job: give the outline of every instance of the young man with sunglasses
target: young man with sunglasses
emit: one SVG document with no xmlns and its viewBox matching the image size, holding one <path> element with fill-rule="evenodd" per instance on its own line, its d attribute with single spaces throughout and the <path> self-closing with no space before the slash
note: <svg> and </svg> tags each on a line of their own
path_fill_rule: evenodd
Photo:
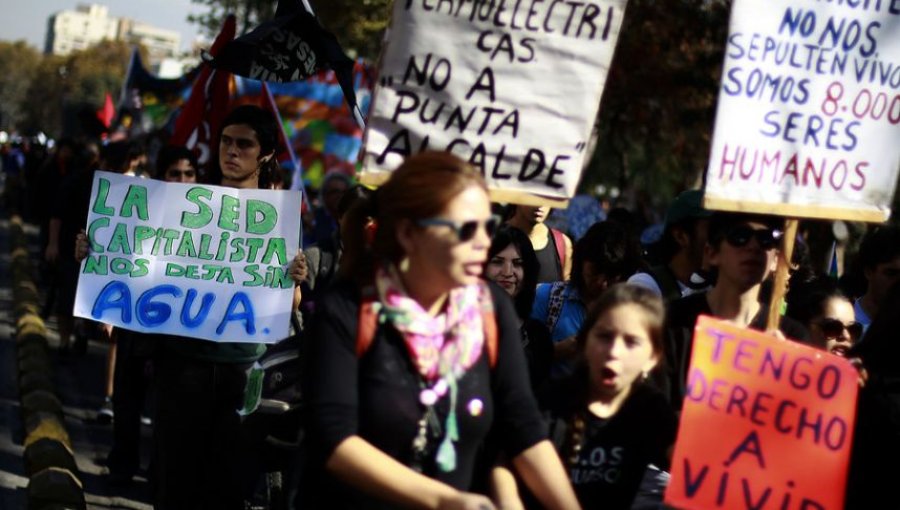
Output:
<svg viewBox="0 0 900 510">
<path fill-rule="evenodd" d="M 720 212 L 713 215 L 710 219 L 705 255 L 715 275 L 715 283 L 709 291 L 688 296 L 670 303 L 667 312 L 666 341 L 666 377 L 656 380 L 670 392 L 674 408 L 680 409 L 685 391 L 686 378 L 691 356 L 694 326 L 699 315 L 709 315 L 732 322 L 741 327 L 764 330 L 767 322 L 768 303 L 760 301 L 760 291 L 763 283 L 774 271 L 783 234 L 782 219 L 770 216 Z M 781 333 L 794 340 L 806 341 L 809 335 L 801 324 L 787 317 L 782 317 L 779 326 Z"/>
</svg>

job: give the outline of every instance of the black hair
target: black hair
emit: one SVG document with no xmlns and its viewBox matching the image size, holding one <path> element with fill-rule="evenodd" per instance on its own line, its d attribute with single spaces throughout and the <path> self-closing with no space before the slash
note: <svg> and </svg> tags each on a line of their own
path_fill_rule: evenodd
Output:
<svg viewBox="0 0 900 510">
<path fill-rule="evenodd" d="M 520 284 L 520 291 L 514 299 L 515 308 L 520 318 L 526 320 L 530 315 L 535 296 L 540 265 L 529 237 L 523 232 L 517 228 L 509 226 L 503 226 L 498 229 L 493 238 L 488 253 L 488 265 L 493 257 L 511 245 L 517 250 L 522 261 L 523 269 L 523 278 Z"/>
<path fill-rule="evenodd" d="M 861 341 L 850 352 L 848 357 L 858 356 L 862 358 L 864 366 L 869 370 L 870 378 L 867 388 L 874 382 L 882 382 L 885 375 L 897 377 L 900 373 L 900 342 L 897 342 L 897 333 L 900 328 L 900 281 L 890 288 L 878 313 L 873 319 Z"/>
<path fill-rule="evenodd" d="M 900 257 L 900 226 L 892 225 L 880 225 L 873 230 L 866 234 L 861 244 L 858 256 L 860 264 L 863 269 L 872 269 L 881 264 L 893 261 L 895 258 Z"/>
<path fill-rule="evenodd" d="M 836 280 L 830 277 L 822 275 L 808 282 L 791 285 L 786 297 L 788 316 L 800 322 L 807 327 L 814 318 L 823 314 L 827 302 L 833 298 L 849 300 L 849 297 L 842 292 Z"/>
<path fill-rule="evenodd" d="M 374 192 L 362 185 L 354 185 L 349 188 L 341 197 L 338 203 L 337 208 L 338 220 L 340 220 L 354 205 L 357 201 L 364 200 L 368 200 Z"/>
<path fill-rule="evenodd" d="M 572 259 L 572 267 L 570 281 L 579 292 L 584 292 L 583 267 L 584 262 L 591 262 L 594 266 L 596 271 L 605 275 L 612 281 L 625 279 L 642 268 L 641 248 L 637 239 L 629 229 L 617 222 L 606 221 L 596 223 L 590 227 L 583 237 L 575 243 Z"/>
<path fill-rule="evenodd" d="M 164 147 L 158 152 L 156 162 L 156 178 L 164 180 L 167 169 L 174 164 L 181 160 L 188 160 L 190 165 L 194 170 L 198 170 L 198 162 L 195 154 L 189 149 L 184 146 L 176 145 L 169 145 Z"/>
<path fill-rule="evenodd" d="M 100 152 L 100 156 L 106 168 L 110 171 L 119 173 L 123 173 L 126 169 L 128 163 L 132 158 L 132 144 L 127 141 L 111 142 L 101 147 Z"/>
<path fill-rule="evenodd" d="M 660 261 L 664 263 L 669 263 L 675 256 L 681 248 L 675 237 L 674 232 L 676 229 L 684 231 L 692 240 L 695 236 L 696 226 L 701 218 L 689 217 L 675 223 L 665 225 L 663 233 L 656 247 Z"/>
<path fill-rule="evenodd" d="M 249 126 L 255 132 L 260 148 L 260 158 L 272 154 L 271 158 L 260 166 L 259 183 L 258 188 L 267 190 L 275 180 L 275 173 L 281 171 L 275 153 L 278 147 L 279 137 L 279 128 L 273 114 L 267 110 L 251 104 L 237 106 L 225 117 L 220 128 L 218 140 L 226 127 L 239 124 Z M 219 177 L 222 172 L 219 168 Z"/>
</svg>

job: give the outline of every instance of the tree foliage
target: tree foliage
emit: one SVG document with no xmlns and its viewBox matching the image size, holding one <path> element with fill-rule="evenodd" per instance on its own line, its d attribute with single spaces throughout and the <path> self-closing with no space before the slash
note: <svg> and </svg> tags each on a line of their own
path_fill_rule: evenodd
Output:
<svg viewBox="0 0 900 510">
<path fill-rule="evenodd" d="M 0 129 L 9 130 L 18 125 L 23 119 L 27 109 L 26 96 L 28 88 L 34 76 L 41 59 L 38 52 L 23 41 L 11 42 L 0 42 Z"/>
<path fill-rule="evenodd" d="M 377 57 L 380 48 L 382 35 L 388 22 L 391 0 L 310 0 L 310 4 L 325 28 L 334 33 L 348 53 L 373 60 Z M 193 3 L 203 5 L 208 9 L 205 13 L 189 16 L 188 20 L 201 26 L 209 36 L 214 37 L 220 30 L 227 14 L 233 14 L 237 17 L 239 33 L 246 33 L 262 22 L 272 18 L 277 6 L 277 0 L 192 0 Z M 286 1 L 300 2 L 300 0 L 281 0 Z"/>
<path fill-rule="evenodd" d="M 200 14 L 193 14 L 188 16 L 188 21 L 198 24 L 209 36 L 214 38 L 220 31 L 227 15 L 234 14 L 238 23 L 237 28 L 238 34 L 246 33 L 262 22 L 272 18 L 278 1 L 270 0 L 192 0 L 193 3 L 205 6 L 209 10 Z"/>
<path fill-rule="evenodd" d="M 667 201 L 678 191 L 697 184 L 707 162 L 713 127 L 716 103 L 727 35 L 730 0 L 629 0 L 603 97 L 598 121 L 599 141 L 581 187 L 591 189 L 597 184 L 617 187 L 624 192 L 643 190 L 651 196 Z"/>
<path fill-rule="evenodd" d="M 131 52 L 131 46 L 123 42 L 104 41 L 86 50 L 75 52 L 65 57 L 46 55 L 36 60 L 36 68 L 25 93 L 23 104 L 25 112 L 19 123 L 19 128 L 26 132 L 43 131 L 54 136 L 62 135 L 64 116 L 80 108 L 100 108 L 107 92 L 117 97 L 124 81 Z"/>
<path fill-rule="evenodd" d="M 315 9 L 324 26 L 334 33 L 345 49 L 354 53 L 359 56 L 373 61 L 378 57 L 384 32 L 390 17 L 391 0 L 314 0 Z"/>
</svg>

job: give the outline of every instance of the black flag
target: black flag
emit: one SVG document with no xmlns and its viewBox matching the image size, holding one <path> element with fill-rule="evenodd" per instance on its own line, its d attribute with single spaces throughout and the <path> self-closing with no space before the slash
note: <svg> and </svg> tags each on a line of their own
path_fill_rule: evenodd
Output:
<svg viewBox="0 0 900 510">
<path fill-rule="evenodd" d="M 348 105 L 362 126 L 362 117 L 358 107 L 353 86 L 353 61 L 343 51 L 335 36 L 323 28 L 313 14 L 306 9 L 300 0 L 280 0 L 273 19 L 263 23 L 250 32 L 226 44 L 209 63 L 213 66 L 243 77 L 273 83 L 301 81 L 323 70 L 330 69 L 334 71 Z"/>
</svg>

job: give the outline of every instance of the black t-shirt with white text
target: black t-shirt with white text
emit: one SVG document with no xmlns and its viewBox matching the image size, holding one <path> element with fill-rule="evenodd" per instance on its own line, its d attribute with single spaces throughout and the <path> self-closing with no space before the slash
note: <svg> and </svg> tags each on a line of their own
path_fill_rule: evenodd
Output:
<svg viewBox="0 0 900 510">
<path fill-rule="evenodd" d="M 639 384 L 635 386 L 631 394 L 617 413 L 609 418 L 599 418 L 587 412 L 583 443 L 576 462 L 568 467 L 568 474 L 583 509 L 629 509 L 648 465 L 653 464 L 663 469 L 668 468 L 667 450 L 674 443 L 676 430 L 675 414 L 662 394 L 648 386 Z"/>
</svg>

